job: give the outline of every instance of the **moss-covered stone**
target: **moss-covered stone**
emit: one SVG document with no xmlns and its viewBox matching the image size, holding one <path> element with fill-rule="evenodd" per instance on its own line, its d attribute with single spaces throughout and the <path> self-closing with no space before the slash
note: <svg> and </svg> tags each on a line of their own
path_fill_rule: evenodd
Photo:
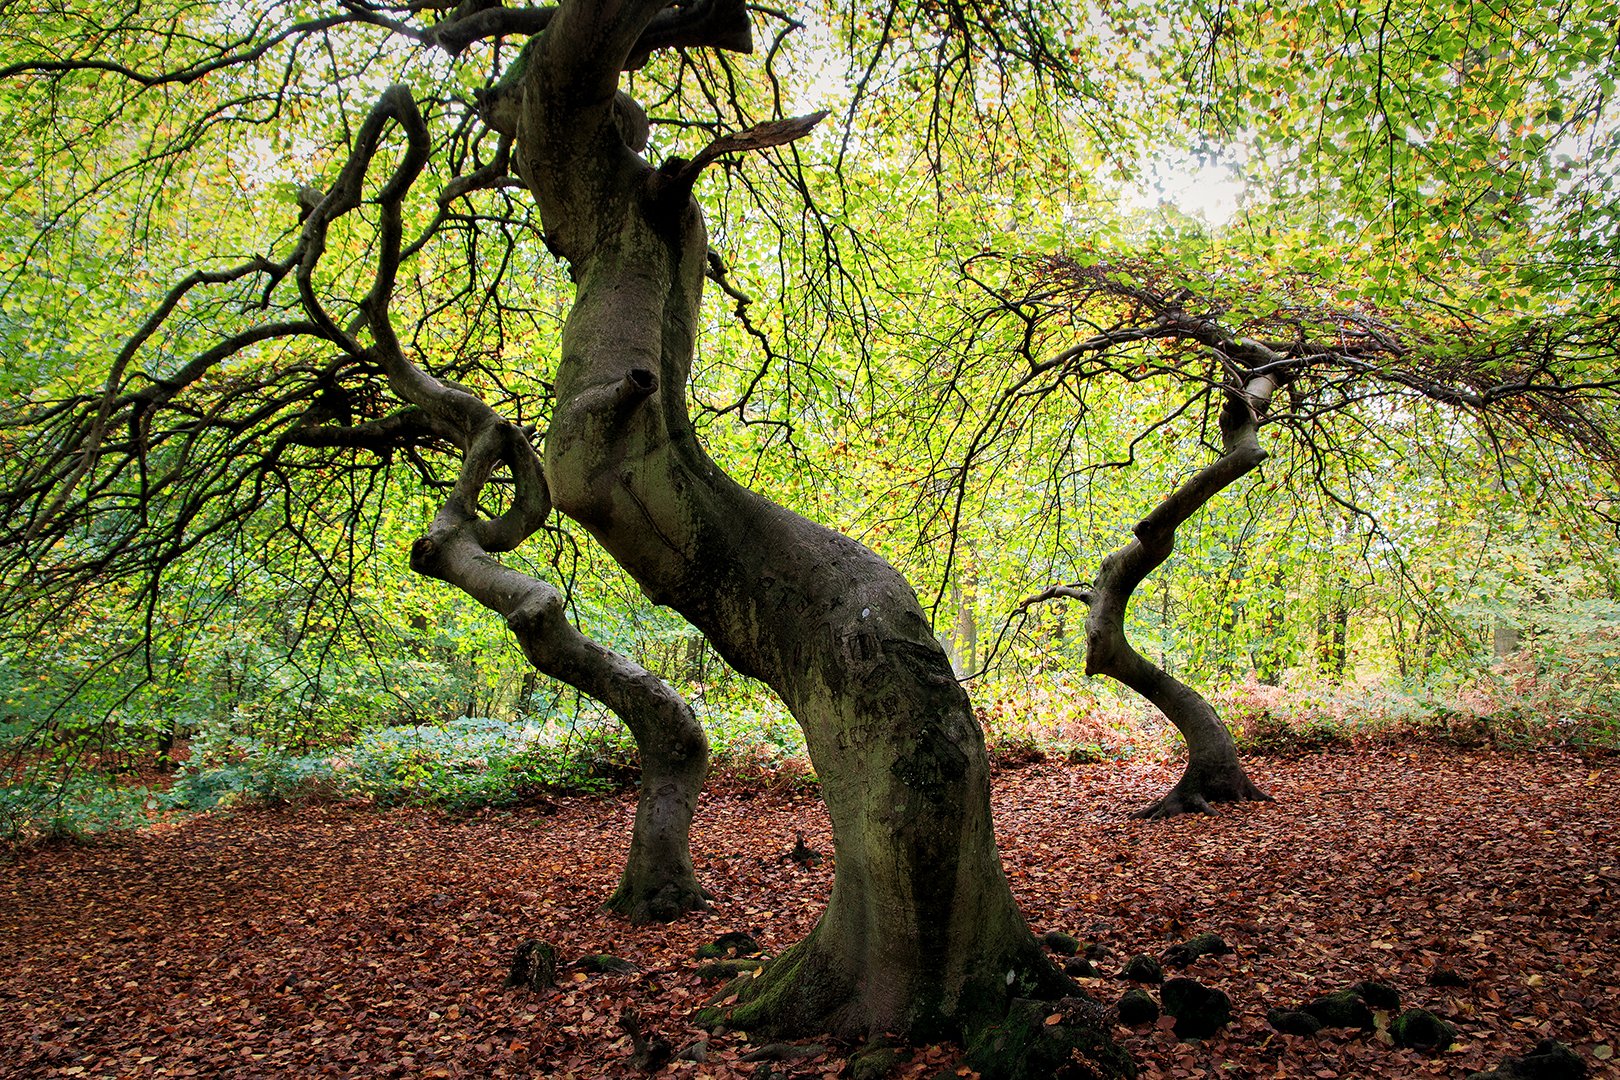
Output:
<svg viewBox="0 0 1620 1080">
<path fill-rule="evenodd" d="M 759 953 L 763 950 L 757 940 L 747 933 L 741 932 L 730 932 L 721 935 L 714 941 L 699 947 L 696 954 L 699 959 L 713 959 L 731 956 L 746 956 Z"/>
<path fill-rule="evenodd" d="M 1404 1048 L 1433 1052 L 1443 1051 L 1456 1040 L 1456 1030 L 1452 1025 L 1429 1011 L 1419 1008 L 1413 1008 L 1400 1013 L 1390 1024 L 1389 1033 L 1395 1045 Z"/>
<path fill-rule="evenodd" d="M 1135 1026 L 1155 1022 L 1160 1015 L 1160 1007 L 1144 989 L 1137 987 L 1126 992 L 1120 999 L 1116 1006 L 1120 1021 L 1127 1026 Z"/>
<path fill-rule="evenodd" d="M 849 1057 L 845 1073 L 849 1080 L 882 1080 L 890 1075 L 909 1057 L 900 1047 L 883 1042 L 868 1043 Z"/>
<path fill-rule="evenodd" d="M 1546 1039 L 1539 1042 L 1527 1056 L 1508 1059 L 1494 1071 L 1472 1073 L 1466 1080 L 1586 1080 L 1588 1073 L 1586 1064 L 1577 1053 L 1568 1046 L 1556 1040 Z"/>
<path fill-rule="evenodd" d="M 1041 937 L 1042 944 L 1050 951 L 1059 955 L 1071 957 L 1076 955 L 1080 951 L 1081 943 L 1075 936 L 1060 931 L 1052 930 L 1044 933 Z"/>
<path fill-rule="evenodd" d="M 1131 958 L 1120 972 L 1119 978 L 1131 981 L 1157 984 L 1164 982 L 1164 974 L 1162 966 L 1156 958 L 1145 954 L 1140 954 Z"/>
<path fill-rule="evenodd" d="M 1398 991 L 1388 984 L 1372 980 L 1363 980 L 1352 985 L 1348 989 L 1364 1000 L 1371 1008 L 1393 1012 L 1400 1008 L 1400 996 Z"/>
<path fill-rule="evenodd" d="M 1063 965 L 1064 973 L 1075 979 L 1090 979 L 1102 977 L 1100 973 L 1090 960 L 1083 957 L 1070 957 Z"/>
<path fill-rule="evenodd" d="M 1301 1007 L 1302 1011 L 1316 1018 L 1326 1028 L 1358 1028 L 1364 1030 L 1373 1030 L 1374 1018 L 1371 1010 L 1363 999 L 1351 990 L 1343 990 L 1317 998 Z"/>
<path fill-rule="evenodd" d="M 1203 933 L 1170 948 L 1163 955 L 1164 966 L 1175 967 L 1186 967 L 1203 956 L 1232 954 L 1233 950 L 1219 935 L 1212 933 Z"/>
<path fill-rule="evenodd" d="M 1066 998 L 1056 1003 L 1029 999 L 1014 999 L 1003 1022 L 980 1029 L 966 1048 L 965 1062 L 986 1080 L 1127 1080 L 1136 1076 L 1134 1060 L 1111 1039 L 1111 1012 L 1089 998 Z M 1061 1019 L 1047 1023 L 1054 1014 Z"/>
<path fill-rule="evenodd" d="M 1173 978 L 1164 983 L 1160 995 L 1164 1011 L 1175 1019 L 1174 1033 L 1181 1039 L 1206 1038 L 1231 1022 L 1231 1001 L 1225 993 L 1189 978 Z"/>
<path fill-rule="evenodd" d="M 1317 1034 L 1323 1027 L 1322 1022 L 1315 1017 L 1302 1011 L 1274 1008 L 1267 1011 L 1266 1016 L 1267 1022 L 1278 1031 L 1285 1034 L 1300 1036 L 1309 1036 Z"/>
<path fill-rule="evenodd" d="M 550 944 L 533 939 L 522 942 L 515 952 L 505 984 L 506 987 L 522 987 L 534 992 L 540 992 L 554 985 L 557 963 L 555 951 Z"/>
</svg>

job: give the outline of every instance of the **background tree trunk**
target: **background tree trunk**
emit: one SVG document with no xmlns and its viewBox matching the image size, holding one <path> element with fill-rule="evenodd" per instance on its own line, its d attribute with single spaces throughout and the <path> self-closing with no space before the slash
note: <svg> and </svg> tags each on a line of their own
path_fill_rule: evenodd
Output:
<svg viewBox="0 0 1620 1080">
<path fill-rule="evenodd" d="M 1223 489 L 1258 466 L 1267 456 L 1258 444 L 1256 405 L 1267 402 L 1277 383 L 1265 376 L 1229 390 L 1221 418 L 1224 454 L 1180 486 L 1135 527 L 1136 539 L 1104 559 L 1088 598 L 1086 674 L 1105 674 L 1127 685 L 1157 706 L 1182 734 L 1190 755 L 1183 776 L 1168 794 L 1136 813 L 1138 817 L 1161 818 L 1188 812 L 1209 812 L 1211 803 L 1269 799 L 1243 771 L 1232 736 L 1211 705 L 1200 694 L 1142 656 L 1130 644 L 1124 631 L 1126 610 L 1135 588 L 1173 552 L 1176 528 Z"/>
</svg>

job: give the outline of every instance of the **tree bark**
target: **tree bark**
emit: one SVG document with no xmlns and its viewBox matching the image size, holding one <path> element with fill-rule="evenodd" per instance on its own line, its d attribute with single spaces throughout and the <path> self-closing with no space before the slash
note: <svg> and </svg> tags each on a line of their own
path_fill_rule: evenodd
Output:
<svg viewBox="0 0 1620 1080">
<path fill-rule="evenodd" d="M 673 689 L 636 663 L 593 642 L 566 619 L 563 594 L 549 584 L 502 564 L 489 550 L 509 550 L 541 524 L 550 510 L 538 459 L 525 433 L 491 415 L 465 455 L 461 479 L 438 513 L 430 530 L 413 545 L 410 564 L 417 572 L 449 582 L 505 618 L 532 667 L 578 689 L 608 706 L 629 727 L 641 759 L 641 777 L 630 847 L 618 887 L 604 906 L 639 924 L 671 921 L 685 912 L 705 909 L 705 894 L 697 882 L 689 848 L 690 825 L 708 766 L 708 742 L 689 706 Z M 518 495 L 512 511 L 492 521 L 478 516 L 477 498 L 497 458 L 509 466 Z"/>
<path fill-rule="evenodd" d="M 981 731 L 912 590 L 897 572 L 859 543 L 783 509 L 737 484 L 709 458 L 693 435 L 685 399 L 708 251 L 702 215 L 691 196 L 692 170 L 678 160 L 655 170 L 626 142 L 628 99 L 616 92 L 619 70 L 633 62 L 641 29 L 664 0 L 564 2 L 544 33 L 531 41 L 524 76 L 486 114 L 515 131 L 519 173 L 537 199 L 549 245 L 569 263 L 578 291 L 564 331 L 544 467 L 556 507 L 586 526 L 654 601 L 672 606 L 701 629 L 727 663 L 775 688 L 803 727 L 833 824 L 836 874 L 827 909 L 813 932 L 740 989 L 730 1023 L 760 1032 L 938 1037 L 999 1020 L 1013 996 L 1058 995 L 1070 986 L 1046 958 L 1018 912 L 1000 866 L 990 820 L 988 767 Z"/>
<path fill-rule="evenodd" d="M 1210 803 L 1270 799 L 1245 774 L 1232 736 L 1212 706 L 1199 693 L 1138 653 L 1127 639 L 1124 629 L 1126 610 L 1135 588 L 1173 552 L 1176 528 L 1222 490 L 1261 464 L 1266 455 L 1257 442 L 1257 409 L 1265 407 L 1277 385 L 1275 378 L 1260 377 L 1229 389 L 1221 417 L 1223 455 L 1180 486 L 1135 527 L 1135 540 L 1104 558 L 1088 596 L 1086 673 L 1109 675 L 1147 698 L 1175 725 L 1187 744 L 1189 759 L 1184 774 L 1170 792 L 1134 815 L 1143 818 L 1165 818 L 1189 812 L 1210 812 Z"/>
<path fill-rule="evenodd" d="M 398 85 L 386 89 L 356 134 L 350 155 L 332 188 L 307 209 L 297 264 L 297 281 L 312 322 L 350 352 L 380 366 L 392 391 L 407 407 L 386 418 L 357 425 L 324 423 L 319 417 L 287 433 L 289 441 L 316 446 L 350 446 L 384 451 L 402 438 L 448 444 L 461 452 L 460 473 L 428 532 L 413 545 L 410 564 L 417 572 L 444 580 L 505 617 L 532 664 L 605 703 L 624 719 L 639 743 L 643 768 L 640 803 L 625 873 L 610 905 L 638 921 L 666 920 L 705 904 L 687 850 L 689 825 L 707 763 L 707 742 L 684 700 L 645 670 L 589 640 L 565 619 L 562 594 L 544 582 L 503 565 L 494 555 L 514 550 L 541 528 L 553 508 L 541 464 L 527 431 L 507 421 L 471 390 L 439 379 L 411 360 L 395 331 L 389 311 L 403 250 L 403 202 L 430 155 L 429 131 L 408 88 Z M 311 281 L 333 221 L 361 204 L 367 174 L 391 122 L 403 129 L 405 148 L 372 201 L 377 209 L 377 269 L 356 325 L 369 327 L 375 344 L 367 349 L 334 321 L 317 298 Z M 479 500 L 494 471 L 503 465 L 511 477 L 511 503 L 493 518 L 482 513 Z"/>
</svg>

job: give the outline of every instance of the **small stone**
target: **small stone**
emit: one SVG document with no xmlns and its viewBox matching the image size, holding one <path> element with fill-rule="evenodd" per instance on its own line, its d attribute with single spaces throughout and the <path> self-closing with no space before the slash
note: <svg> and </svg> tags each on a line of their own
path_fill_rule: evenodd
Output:
<svg viewBox="0 0 1620 1080">
<path fill-rule="evenodd" d="M 1385 983 L 1371 980 L 1363 980 L 1352 985 L 1349 989 L 1374 1009 L 1392 1011 L 1399 1009 L 1400 1003 L 1399 992 L 1393 987 Z"/>
<path fill-rule="evenodd" d="M 1419 1008 L 1412 1008 L 1401 1013 L 1391 1022 L 1389 1031 L 1395 1046 L 1429 1052 L 1443 1051 L 1455 1042 L 1456 1030 L 1452 1025 L 1429 1011 Z"/>
<path fill-rule="evenodd" d="M 822 858 L 821 854 L 807 845 L 802 832 L 798 832 L 795 845 L 788 854 L 791 861 L 807 867 L 818 866 Z"/>
<path fill-rule="evenodd" d="M 1120 973 L 1119 978 L 1131 981 L 1156 984 L 1164 981 L 1163 967 L 1156 958 L 1145 954 L 1139 954 L 1128 961 Z"/>
<path fill-rule="evenodd" d="M 1436 964 L 1427 977 L 1428 985 L 1436 987 L 1465 987 L 1471 984 L 1469 979 L 1443 962 Z"/>
<path fill-rule="evenodd" d="M 1158 1005 L 1146 991 L 1138 987 L 1126 992 L 1120 999 L 1116 1007 L 1121 1022 L 1127 1026 L 1135 1026 L 1155 1022 L 1160 1015 L 1160 1009 Z"/>
<path fill-rule="evenodd" d="M 1322 1030 L 1322 1022 L 1315 1017 L 1302 1011 L 1273 1008 L 1267 1011 L 1266 1018 L 1269 1024 L 1278 1031 L 1284 1034 L 1303 1036 L 1311 1036 Z"/>
<path fill-rule="evenodd" d="M 634 963 L 610 954 L 593 954 L 581 958 L 573 965 L 584 971 L 605 974 L 630 974 L 640 969 Z"/>
<path fill-rule="evenodd" d="M 1072 957 L 1063 964 L 1063 971 L 1072 978 L 1081 979 L 1089 979 L 1102 977 L 1100 973 L 1088 958 L 1080 957 Z"/>
<path fill-rule="evenodd" d="M 1206 986 L 1191 978 L 1174 978 L 1164 983 L 1160 993 L 1164 1011 L 1175 1019 L 1174 1033 L 1183 1040 L 1208 1037 L 1231 1022 L 1231 1001 L 1224 992 Z"/>
<path fill-rule="evenodd" d="M 1375 1025 L 1371 1011 L 1364 1000 L 1352 991 L 1345 990 L 1320 997 L 1302 1006 L 1301 1011 L 1313 1016 L 1326 1028 L 1358 1028 L 1371 1031 Z"/>
<path fill-rule="evenodd" d="M 707 1061 L 708 1041 L 702 1038 L 697 1038 L 688 1043 L 677 1052 L 676 1057 L 681 1060 L 702 1064 Z"/>
<path fill-rule="evenodd" d="M 1163 955 L 1163 964 L 1172 967 L 1186 967 L 1201 957 L 1208 955 L 1228 955 L 1234 951 L 1219 935 L 1212 933 L 1203 933 L 1170 948 Z"/>
<path fill-rule="evenodd" d="M 1530 1054 L 1517 1058 L 1509 1058 L 1495 1070 L 1471 1074 L 1466 1080 L 1586 1080 L 1588 1072 L 1585 1062 L 1568 1046 L 1556 1040 L 1546 1038 L 1536 1045 Z"/>
<path fill-rule="evenodd" d="M 1074 936 L 1060 931 L 1052 930 L 1042 934 L 1041 940 L 1044 946 L 1054 953 L 1064 956 L 1075 956 L 1080 950 L 1081 942 Z"/>
</svg>

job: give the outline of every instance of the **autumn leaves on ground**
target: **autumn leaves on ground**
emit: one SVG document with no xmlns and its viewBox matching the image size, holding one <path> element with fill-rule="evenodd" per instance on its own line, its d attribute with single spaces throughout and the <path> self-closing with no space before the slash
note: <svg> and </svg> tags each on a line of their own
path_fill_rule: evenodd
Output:
<svg viewBox="0 0 1620 1080">
<path fill-rule="evenodd" d="M 661 1068 L 664 1076 L 847 1076 L 851 1047 L 765 1048 L 738 1032 L 707 1033 L 690 1020 L 717 985 L 699 978 L 696 950 L 727 932 L 749 931 L 769 954 L 809 931 L 831 884 L 831 858 L 807 867 L 787 857 L 800 831 L 811 848 L 831 851 L 825 814 L 813 791 L 718 787 L 701 805 L 693 840 L 702 879 L 718 896 L 711 911 L 667 927 L 632 928 L 596 908 L 612 888 L 629 831 L 633 798 L 579 799 L 466 819 L 345 804 L 208 815 L 93 846 L 30 852 L 0 870 L 0 1076 L 636 1076 L 623 1013 L 684 1054 Z M 1402 749 L 1257 761 L 1253 771 L 1279 801 L 1153 824 L 1126 815 L 1174 779 L 1171 766 L 1145 762 L 1080 766 L 1049 763 L 1000 772 L 995 796 L 1000 843 L 1017 896 L 1036 931 L 1066 931 L 1089 945 L 1101 977 L 1080 984 L 1111 1007 L 1131 985 L 1112 977 L 1137 953 L 1155 955 L 1203 930 L 1220 934 L 1235 951 L 1198 960 L 1181 972 L 1230 996 L 1233 1021 L 1208 1039 L 1179 1041 L 1166 1020 L 1116 1029 L 1150 1077 L 1464 1077 L 1555 1037 L 1575 1049 L 1596 1077 L 1620 1075 L 1620 766 L 1560 754 L 1502 755 Z M 1286 1036 L 1267 1023 L 1267 1010 L 1291 1008 L 1364 979 L 1380 980 L 1458 1029 L 1451 1050 L 1432 1054 L 1391 1046 L 1383 1026 Z M 502 988 L 515 947 L 529 937 L 553 943 L 561 964 L 554 993 Z M 891 1076 L 957 1076 L 956 1047 L 903 1048 Z M 589 972 L 578 962 L 605 953 L 632 963 L 628 973 Z M 1431 986 L 1437 966 L 1456 971 L 1467 985 Z"/>
</svg>

